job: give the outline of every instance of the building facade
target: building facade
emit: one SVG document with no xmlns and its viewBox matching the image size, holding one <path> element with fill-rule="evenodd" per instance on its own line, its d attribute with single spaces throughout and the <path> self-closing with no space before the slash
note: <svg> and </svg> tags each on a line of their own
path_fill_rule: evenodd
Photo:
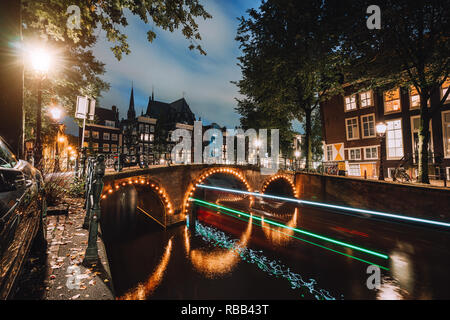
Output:
<svg viewBox="0 0 450 320">
<path fill-rule="evenodd" d="M 412 178 L 417 178 L 418 140 L 418 134 L 420 122 L 420 98 L 415 88 L 393 88 L 386 90 L 379 89 L 356 91 L 354 87 L 348 85 L 344 89 L 344 95 L 335 96 L 329 100 L 321 104 L 321 111 L 324 142 L 324 158 L 326 169 L 330 173 L 345 173 L 350 176 L 373 178 L 377 178 L 379 174 L 380 157 L 383 153 L 383 166 L 385 176 L 391 178 L 395 169 L 400 166 L 404 167 Z M 430 178 L 441 179 L 445 176 L 449 179 L 450 175 L 450 98 L 448 98 L 441 109 L 434 114 L 430 122 L 429 165 Z M 446 81 L 442 86 L 440 90 L 430 97 L 429 105 L 437 105 L 449 87 L 450 81 Z M 381 137 L 377 135 L 376 128 L 377 123 L 385 123 L 387 128 L 385 135 L 385 149 L 380 153 Z"/>
<path fill-rule="evenodd" d="M 99 152 L 107 154 L 114 154 L 118 152 L 122 144 L 122 134 L 119 125 L 119 113 L 116 106 L 112 106 L 112 109 L 108 109 L 100 107 L 95 108 L 95 112 L 94 123 L 86 123 L 85 127 L 83 148 L 88 148 L 89 153 L 95 153 Z M 82 134 L 82 128 L 79 128 L 79 134 L 80 144 L 81 146 Z"/>
</svg>

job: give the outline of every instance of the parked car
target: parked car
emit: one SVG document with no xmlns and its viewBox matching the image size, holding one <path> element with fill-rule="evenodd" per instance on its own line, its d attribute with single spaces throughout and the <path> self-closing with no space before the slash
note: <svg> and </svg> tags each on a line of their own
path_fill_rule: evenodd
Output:
<svg viewBox="0 0 450 320">
<path fill-rule="evenodd" d="M 0 300 L 11 298 L 16 288 L 17 282 L 25 261 L 33 244 L 37 244 L 39 248 L 46 248 L 46 228 L 45 224 L 46 210 L 45 198 L 43 192 L 43 180 L 40 172 L 25 160 L 18 160 L 0 136 Z"/>
</svg>

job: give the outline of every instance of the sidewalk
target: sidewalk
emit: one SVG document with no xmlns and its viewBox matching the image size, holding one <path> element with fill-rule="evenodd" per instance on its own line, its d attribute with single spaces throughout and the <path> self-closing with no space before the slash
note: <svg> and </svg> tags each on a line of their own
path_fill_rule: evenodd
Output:
<svg viewBox="0 0 450 320">
<path fill-rule="evenodd" d="M 47 256 L 47 272 L 45 282 L 45 293 L 43 299 L 48 300 L 109 300 L 114 299 L 112 282 L 103 242 L 99 238 L 98 242 L 100 261 L 98 265 L 88 268 L 84 267 L 82 263 L 87 245 L 88 235 L 88 231 L 81 228 L 84 220 L 85 212 L 83 208 L 84 203 L 84 199 L 66 199 L 70 206 L 68 215 L 47 216 L 47 239 L 48 243 Z"/>
</svg>

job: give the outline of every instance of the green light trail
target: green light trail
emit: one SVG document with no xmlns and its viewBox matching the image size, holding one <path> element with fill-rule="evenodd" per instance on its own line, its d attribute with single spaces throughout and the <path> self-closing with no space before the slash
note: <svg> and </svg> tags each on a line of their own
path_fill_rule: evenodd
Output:
<svg viewBox="0 0 450 320">
<path fill-rule="evenodd" d="M 256 222 L 251 222 L 254 224 L 263 228 L 265 228 L 281 233 L 290 237 L 319 247 L 339 254 L 365 263 L 371 265 L 375 265 L 381 268 L 382 269 L 389 271 L 389 268 L 380 265 L 360 258 L 341 252 L 330 248 L 305 239 L 294 236 L 273 228 L 271 228 L 267 226 L 263 226 L 263 225 Z M 221 212 L 224 214 L 242 221 L 244 222 L 248 222 L 249 221 L 245 219 L 226 212 Z M 206 204 L 205 207 L 207 207 Z"/>
<path fill-rule="evenodd" d="M 390 259 L 387 255 L 357 246 L 348 243 L 333 239 L 310 232 L 296 228 L 289 227 L 280 223 L 275 222 L 268 219 L 264 219 L 264 222 L 276 226 L 291 230 L 295 232 L 303 234 L 319 239 L 356 250 L 379 257 L 385 259 Z M 237 214 L 245 216 L 250 218 L 250 215 L 246 213 L 218 205 L 198 199 L 193 198 L 189 198 L 189 200 L 216 208 L 231 212 Z M 262 221 L 263 219 L 257 216 L 252 217 L 257 220 Z"/>
</svg>

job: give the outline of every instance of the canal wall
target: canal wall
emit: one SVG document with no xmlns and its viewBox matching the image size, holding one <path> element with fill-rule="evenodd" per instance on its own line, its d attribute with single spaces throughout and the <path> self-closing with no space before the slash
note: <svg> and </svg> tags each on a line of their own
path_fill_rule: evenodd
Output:
<svg viewBox="0 0 450 320">
<path fill-rule="evenodd" d="M 300 199 L 325 202 L 330 204 L 343 205 L 364 209 L 381 211 L 389 213 L 400 214 L 422 218 L 435 219 L 443 221 L 450 221 L 450 189 L 446 188 L 430 186 L 424 186 L 412 184 L 403 184 L 373 180 L 366 180 L 346 177 L 305 173 L 297 173 L 295 177 L 295 186 Z"/>
</svg>

